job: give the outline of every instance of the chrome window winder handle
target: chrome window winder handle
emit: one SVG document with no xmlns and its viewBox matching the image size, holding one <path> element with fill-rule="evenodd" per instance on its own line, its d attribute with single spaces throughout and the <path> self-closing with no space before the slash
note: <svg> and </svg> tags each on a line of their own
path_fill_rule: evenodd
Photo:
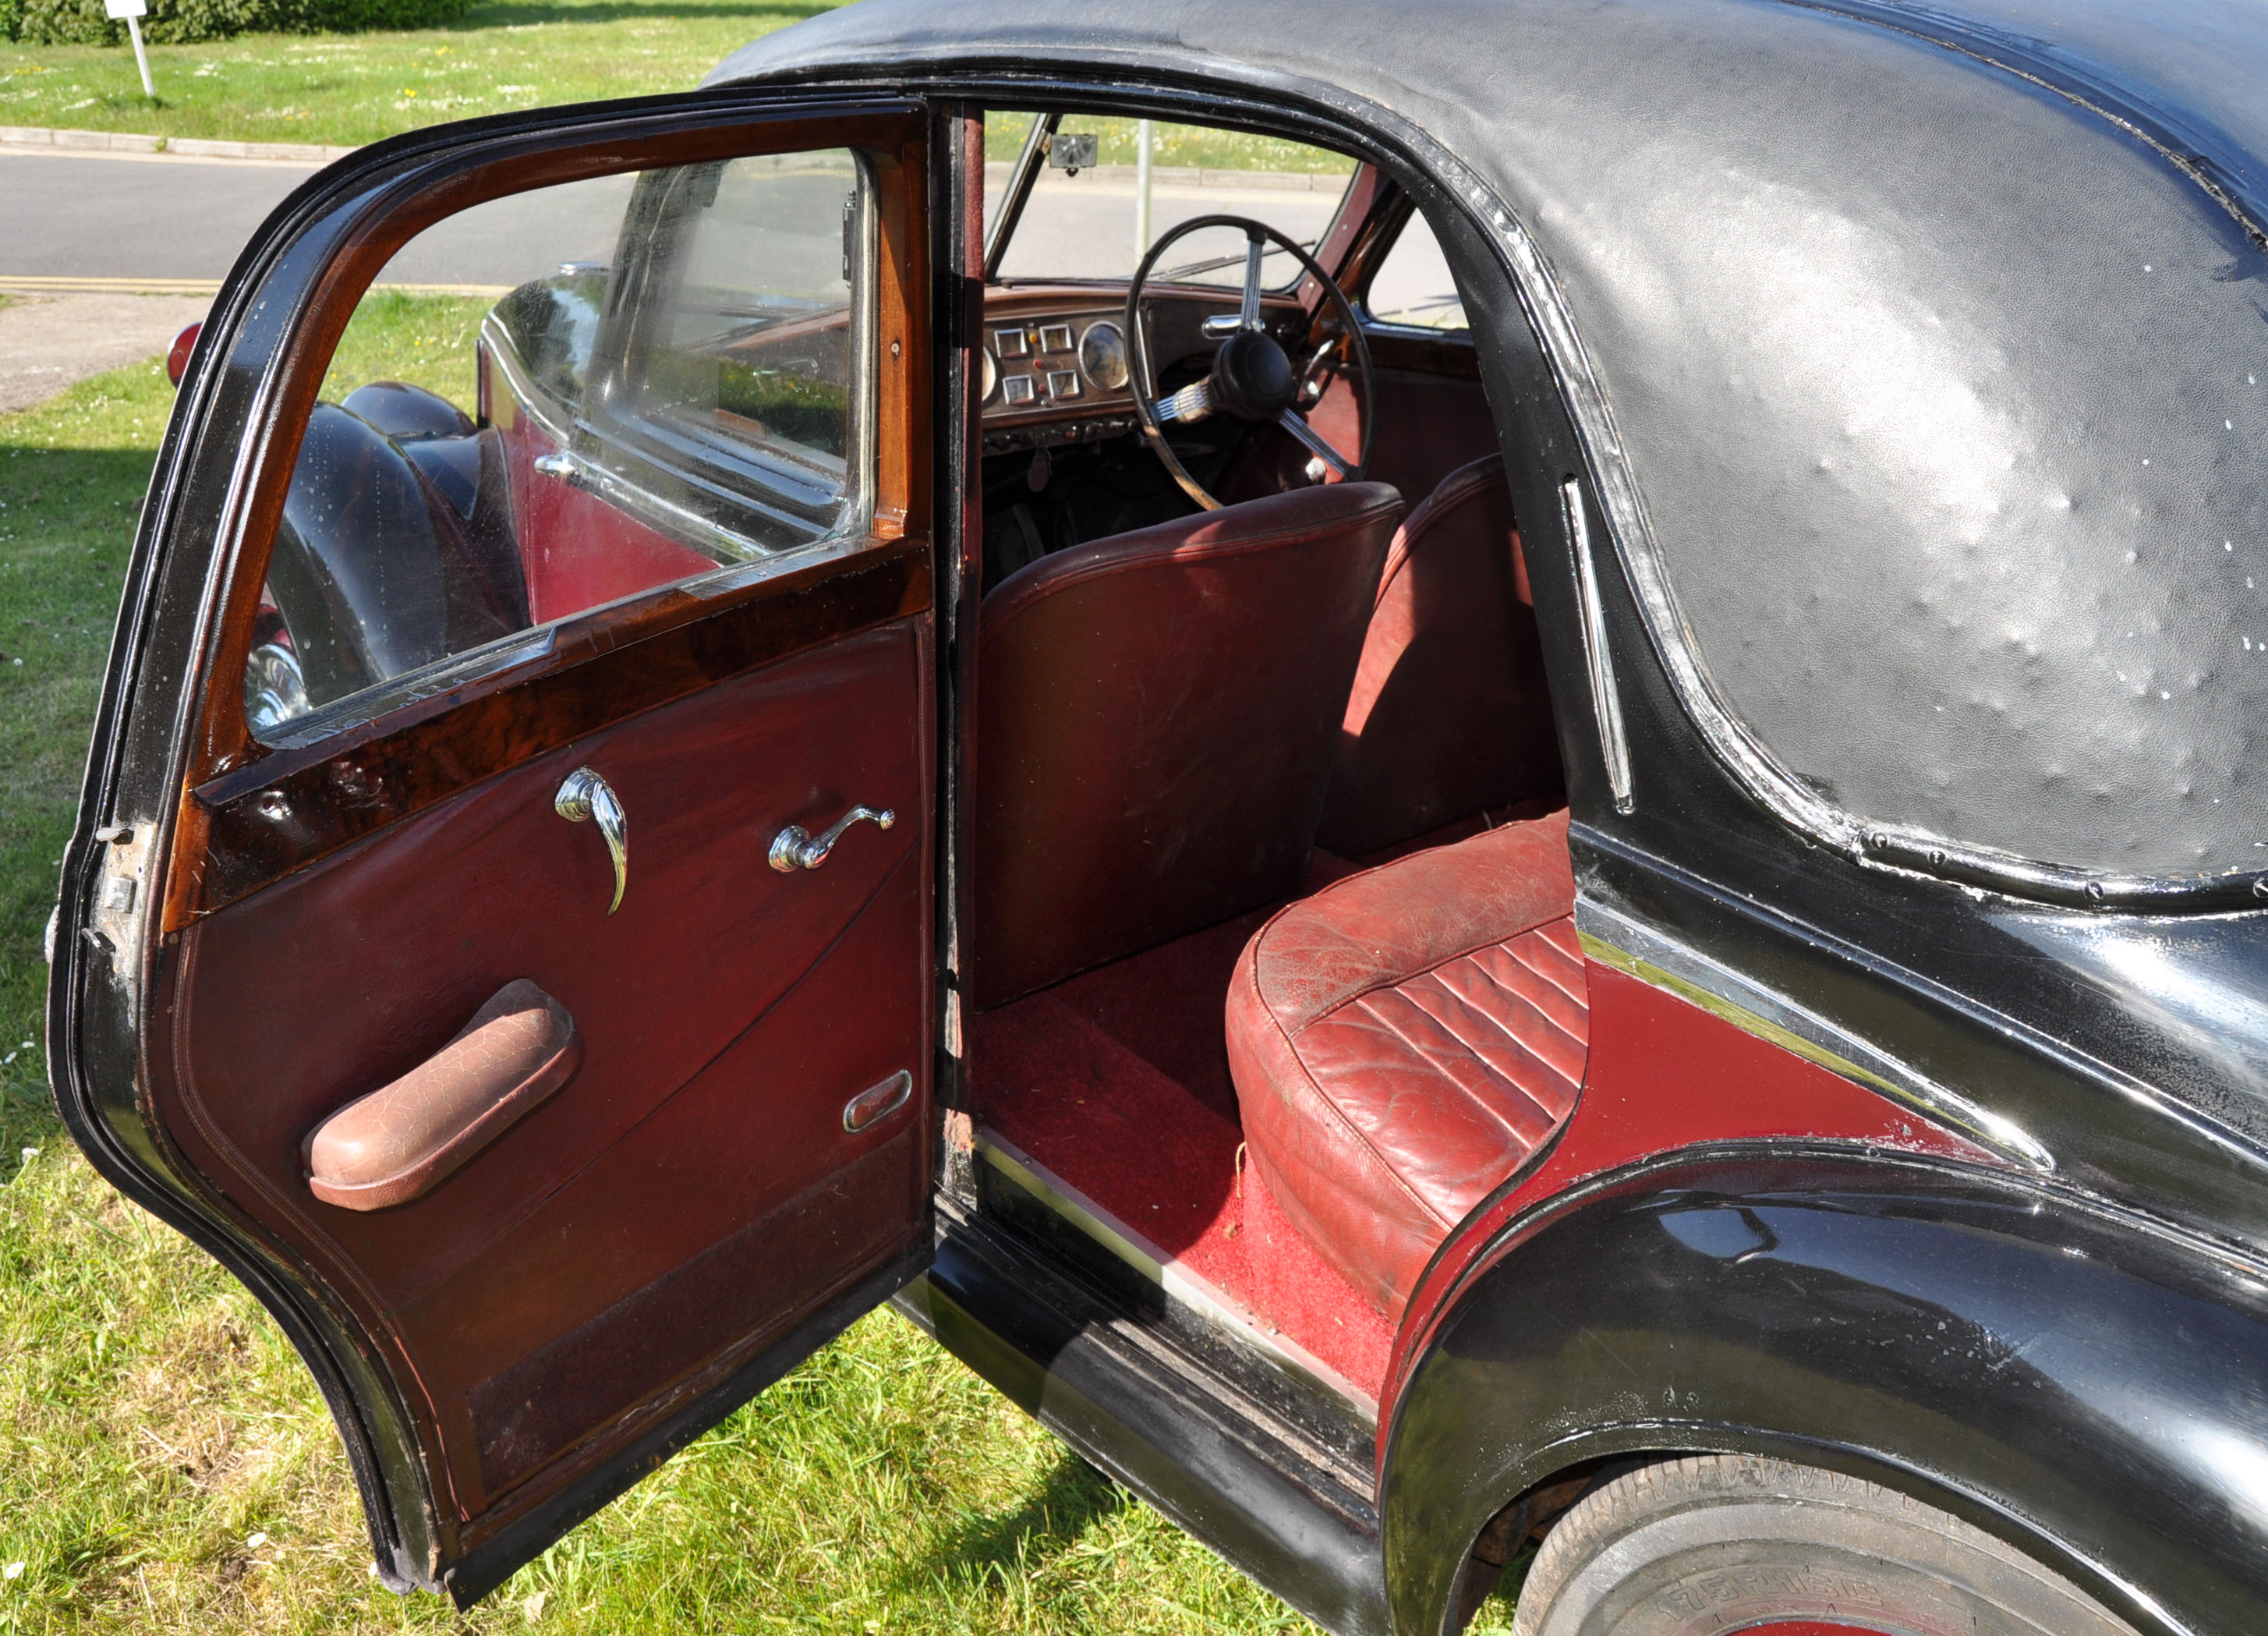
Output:
<svg viewBox="0 0 2268 1636">
<path fill-rule="evenodd" d="M 571 772 L 555 795 L 555 811 L 571 822 L 594 821 L 610 855 L 615 874 L 615 890 L 607 914 L 613 915 L 622 902 L 627 879 L 627 817 L 618 796 L 603 777 L 587 765 Z"/>
<path fill-rule="evenodd" d="M 881 829 L 889 829 L 895 822 L 895 811 L 858 806 L 815 838 L 799 825 L 790 824 L 776 836 L 768 858 L 773 869 L 791 874 L 798 870 L 815 870 L 826 861 L 836 842 L 850 826 L 862 820 L 872 821 Z"/>
</svg>

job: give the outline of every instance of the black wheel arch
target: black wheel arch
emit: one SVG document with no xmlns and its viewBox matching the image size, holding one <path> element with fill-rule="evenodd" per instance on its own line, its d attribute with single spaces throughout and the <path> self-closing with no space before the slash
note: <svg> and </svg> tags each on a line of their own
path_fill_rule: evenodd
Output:
<svg viewBox="0 0 2268 1636">
<path fill-rule="evenodd" d="M 1464 1280 L 1398 1394 L 1382 1467 L 1380 1514 L 1395 1629 L 1413 1633 L 1452 1631 L 1485 1566 L 1470 1554 L 1485 1529 L 1519 1502 L 1606 1464 L 1710 1452 L 1768 1455 L 1859 1476 L 1962 1516 L 2059 1572 L 2144 1632 L 2268 1629 L 2268 1271 L 2234 1252 L 2054 1185 L 1976 1167 L 1874 1152 L 1781 1146 L 1673 1154 L 1590 1183 L 1511 1223 Z"/>
</svg>

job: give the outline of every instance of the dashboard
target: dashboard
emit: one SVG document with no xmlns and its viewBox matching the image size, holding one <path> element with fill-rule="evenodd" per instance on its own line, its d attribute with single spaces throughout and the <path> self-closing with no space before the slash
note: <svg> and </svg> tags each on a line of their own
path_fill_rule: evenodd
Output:
<svg viewBox="0 0 2268 1636">
<path fill-rule="evenodd" d="M 982 373 L 983 452 L 988 454 L 1116 437 L 1135 431 L 1130 342 L 1124 331 L 1123 291 L 1108 286 L 995 287 L 986 291 Z M 1145 296 L 1151 317 L 1153 358 L 1161 379 L 1188 358 L 1210 356 L 1217 343 L 1203 332 L 1206 319 L 1235 314 L 1237 291 L 1159 287 Z M 1286 294 L 1263 301 L 1270 328 L 1288 343 L 1305 330 L 1307 315 L 1295 298 Z"/>
</svg>

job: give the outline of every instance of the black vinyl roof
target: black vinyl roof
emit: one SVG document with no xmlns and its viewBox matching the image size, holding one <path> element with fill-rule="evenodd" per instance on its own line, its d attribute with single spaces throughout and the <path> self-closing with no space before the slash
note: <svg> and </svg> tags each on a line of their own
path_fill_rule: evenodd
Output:
<svg viewBox="0 0 2268 1636">
<path fill-rule="evenodd" d="M 1602 503 L 1685 701 L 1783 814 L 1841 843 L 1953 850 L 2132 884 L 2268 870 L 2268 8 L 2245 1 L 1934 6 L 1777 0 L 867 0 L 759 41 L 726 61 L 714 80 L 886 66 L 1101 65 L 1312 97 L 1423 132 L 1470 173 L 1465 195 L 1526 281 L 1552 286 L 1539 322 L 1582 430 Z"/>
</svg>

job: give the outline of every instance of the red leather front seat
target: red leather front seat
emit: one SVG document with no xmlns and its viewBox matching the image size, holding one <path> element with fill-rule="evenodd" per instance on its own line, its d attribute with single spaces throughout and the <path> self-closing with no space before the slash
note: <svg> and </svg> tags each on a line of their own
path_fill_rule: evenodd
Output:
<svg viewBox="0 0 2268 1636">
<path fill-rule="evenodd" d="M 1504 826 L 1456 844 L 1416 853 L 1345 879 L 1277 914 L 1252 940 L 1241 958 L 1226 999 L 1226 1040 L 1249 1158 L 1285 1215 L 1319 1254 L 1389 1318 L 1399 1319 L 1418 1277 L 1452 1227 L 1539 1149 L 1572 1111 L 1587 1058 L 1587 982 L 1572 919 L 1574 895 L 1564 814 Z"/>
<path fill-rule="evenodd" d="M 1009 576 L 983 603 L 978 666 L 975 830 L 975 1004 L 985 1007 L 1296 893 L 1315 836 L 1330 761 L 1383 559 L 1403 507 L 1395 490 L 1366 483 L 1307 488 L 1097 541 L 1045 557 Z"/>
<path fill-rule="evenodd" d="M 1340 857 L 1359 858 L 1486 811 L 1499 811 L 1562 787 L 1556 736 L 1530 594 L 1501 458 L 1493 454 L 1452 471 L 1410 515 L 1388 554 L 1341 733 L 1318 844 Z"/>
</svg>

